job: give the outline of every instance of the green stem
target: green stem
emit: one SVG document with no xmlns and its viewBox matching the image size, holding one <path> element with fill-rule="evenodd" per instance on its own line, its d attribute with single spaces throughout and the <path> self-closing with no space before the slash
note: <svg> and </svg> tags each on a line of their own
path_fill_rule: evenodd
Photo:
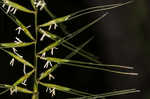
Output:
<svg viewBox="0 0 150 99">
<path fill-rule="evenodd" d="M 38 87 L 38 83 L 37 78 L 38 80 L 37 75 L 38 70 L 37 72 L 38 67 L 37 69 L 38 59 L 36 54 L 37 52 L 37 47 L 38 33 L 38 23 L 37 25 L 38 21 L 37 19 L 38 13 L 38 9 L 35 9 L 35 32 L 36 36 L 35 40 L 34 53 L 34 63 L 35 69 L 34 82 L 34 94 L 32 98 L 33 99 L 39 99 Z"/>
</svg>

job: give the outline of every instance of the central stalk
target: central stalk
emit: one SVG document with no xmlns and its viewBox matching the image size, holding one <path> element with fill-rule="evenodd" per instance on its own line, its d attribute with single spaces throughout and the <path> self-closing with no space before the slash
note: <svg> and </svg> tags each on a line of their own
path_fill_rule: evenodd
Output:
<svg viewBox="0 0 150 99">
<path fill-rule="evenodd" d="M 38 19 L 37 21 L 38 14 L 38 10 L 39 9 L 35 8 L 35 17 L 34 15 L 35 19 L 35 35 L 36 35 L 35 39 L 34 52 L 34 64 L 35 68 L 34 81 L 34 93 L 32 99 L 39 99 L 38 86 L 38 81 L 36 80 L 38 80 L 37 76 L 38 74 L 38 70 L 36 69 L 38 69 L 37 65 L 38 65 L 37 50 L 38 34 Z"/>
</svg>

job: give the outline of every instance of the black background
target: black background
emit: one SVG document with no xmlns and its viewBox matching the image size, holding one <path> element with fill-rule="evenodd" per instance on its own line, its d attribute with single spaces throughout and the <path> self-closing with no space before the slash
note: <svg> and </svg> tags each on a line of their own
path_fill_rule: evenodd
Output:
<svg viewBox="0 0 150 99">
<path fill-rule="evenodd" d="M 99 60 L 107 64 L 115 64 L 135 66 L 135 70 L 132 71 L 140 74 L 137 76 L 133 76 L 121 75 L 100 71 L 81 69 L 82 68 L 68 67 L 64 66 L 60 68 L 52 74 L 57 78 L 51 82 L 65 86 L 97 94 L 98 93 L 108 92 L 116 90 L 135 88 L 141 90 L 141 92 L 134 94 L 117 96 L 108 98 L 109 99 L 149 99 L 150 97 L 149 93 L 150 93 L 149 81 L 150 67 L 149 69 L 150 63 L 149 64 L 150 54 L 150 41 L 149 36 L 150 28 L 149 19 L 150 13 L 149 0 L 135 0 L 134 3 L 118 8 L 108 11 L 109 15 L 91 27 L 87 30 L 83 32 L 72 40 L 69 41 L 78 46 L 91 37 L 95 36 L 94 40 L 87 45 L 84 49 L 95 54 L 96 56 L 100 57 Z M 93 6 L 100 5 L 116 3 L 125 2 L 124 0 L 79 0 L 81 1 L 73 0 L 53 0 L 48 2 L 48 8 L 58 17 L 74 12 L 81 9 Z M 17 79 L 23 75 L 22 70 L 22 64 L 16 63 L 13 68 L 9 66 L 9 61 L 12 59 L 5 53 L 0 51 L 0 83 L 13 84 Z M 13 42 L 17 33 L 15 30 L 16 26 L 1 10 L 0 15 L 0 42 Z M 90 22 L 101 15 L 105 12 L 99 12 L 97 13 L 88 15 L 74 20 L 70 22 L 66 22 L 67 29 L 71 32 L 86 24 Z M 16 15 L 25 25 L 33 24 L 34 20 L 32 15 L 28 15 L 18 11 Z M 32 47 L 29 47 L 18 49 L 21 54 L 28 60 L 32 63 L 33 57 L 32 51 L 33 52 Z M 32 96 L 18 93 L 18 94 L 9 95 L 9 92 L 0 97 L 0 99 L 28 99 Z M 60 46 L 56 52 L 56 56 L 62 57 L 69 51 Z M 49 16 L 43 12 L 40 12 L 39 21 L 40 24 L 48 20 Z M 66 94 L 56 91 L 56 95 L 53 99 L 64 99 L 64 97 L 71 97 L 70 95 Z M 40 98 L 51 98 L 50 94 L 45 92 L 45 88 L 40 87 L 41 91 Z M 23 0 L 21 1 L 17 1 L 29 8 L 28 1 Z M 24 41 L 31 41 L 23 35 L 18 36 Z M 81 56 L 77 55 L 76 57 L 73 57 L 73 59 L 84 60 Z M 40 44 L 40 48 L 44 47 L 49 39 L 46 39 L 46 42 Z M 29 88 L 32 87 L 32 79 L 29 79 L 28 86 Z M 57 34 L 62 35 L 58 27 Z M 29 31 L 33 31 L 32 27 Z"/>
</svg>

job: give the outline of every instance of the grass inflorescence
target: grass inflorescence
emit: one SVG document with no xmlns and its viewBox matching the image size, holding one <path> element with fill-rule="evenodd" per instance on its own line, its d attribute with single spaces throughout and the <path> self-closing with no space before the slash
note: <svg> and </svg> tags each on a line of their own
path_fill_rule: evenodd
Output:
<svg viewBox="0 0 150 99">
<path fill-rule="evenodd" d="M 76 98 L 68 98 L 71 99 L 92 99 L 101 98 L 103 99 L 107 97 L 119 95 L 132 93 L 139 92 L 139 90 L 133 89 L 124 90 L 111 92 L 100 94 L 94 94 L 77 90 L 63 86 L 52 83 L 48 83 L 43 81 L 43 79 L 47 77 L 51 80 L 56 78 L 52 75 L 52 71 L 53 72 L 62 65 L 68 66 L 72 66 L 80 68 L 95 70 L 100 70 L 118 74 L 127 75 L 138 75 L 137 73 L 120 71 L 116 70 L 118 69 L 123 69 L 132 70 L 133 68 L 134 67 L 127 66 L 113 65 L 103 64 L 98 60 L 97 56 L 96 56 L 91 53 L 84 50 L 83 51 L 83 47 L 87 45 L 92 39 L 93 41 L 93 37 L 90 38 L 84 43 L 79 46 L 76 46 L 70 42 L 68 41 L 74 38 L 82 32 L 97 22 L 101 20 L 109 14 L 108 10 L 115 8 L 120 7 L 127 4 L 132 3 L 132 1 L 127 1 L 129 2 L 108 5 L 91 7 L 60 17 L 56 17 L 48 8 L 45 1 L 43 0 L 32 0 L 26 2 L 33 7 L 29 9 L 16 2 L 9 0 L 1 0 L 0 3 L 0 9 L 19 27 L 15 29 L 18 31 L 19 36 L 21 31 L 22 32 L 27 36 L 23 38 L 29 37 L 30 41 L 31 42 L 25 42 L 20 39 L 17 36 L 15 42 L 0 43 L 0 50 L 3 51 L 9 55 L 12 59 L 9 64 L 13 67 L 16 60 L 23 64 L 23 71 L 24 75 L 11 85 L 9 84 L 0 84 L 0 88 L 5 89 L 7 90 L 2 91 L 0 94 L 3 94 L 9 91 L 10 91 L 11 96 L 14 92 L 20 92 L 26 94 L 30 94 L 32 97 L 32 99 L 39 99 L 40 92 L 39 87 L 39 86 L 43 86 L 47 88 L 46 91 L 51 93 L 51 96 L 55 96 L 55 92 L 56 90 L 67 93 L 77 96 Z M 64 24 L 62 23 L 70 21 L 81 16 L 96 12 L 100 12 L 101 11 L 105 12 L 104 14 L 93 21 L 82 27 L 72 33 L 70 33 L 65 29 L 63 28 Z M 23 56 L 18 53 L 17 49 L 26 47 L 29 46 L 34 46 L 34 53 L 33 51 L 34 57 L 33 64 L 26 60 Z M 34 23 L 34 25 L 25 26 L 23 22 L 17 17 L 16 18 L 15 14 L 21 12 L 19 11 L 29 14 L 33 15 Z M 63 58 L 58 57 L 54 56 L 54 51 L 61 45 L 71 51 L 70 53 Z M 50 17 L 48 21 L 42 24 L 38 24 L 39 22 L 39 12 L 41 11 L 45 11 Z M 39 49 L 38 43 L 43 41 L 45 37 L 48 38 L 53 41 L 53 42 L 49 44 L 39 51 L 38 49 Z M 86 61 L 72 60 L 71 58 L 77 54 L 78 54 L 85 58 L 89 60 L 90 62 Z M 41 60 L 46 62 L 44 66 L 46 70 L 39 74 L 38 67 L 39 69 L 39 64 Z M 56 31 L 57 27 L 60 27 L 65 36 L 63 37 L 53 33 L 52 28 Z M 27 79 L 31 77 L 33 77 L 33 85 L 32 89 L 25 88 L 28 83 L 27 84 Z M 30 68 L 32 70 L 30 71 L 26 72 L 26 68 Z M 34 30 L 33 34 L 29 29 L 30 28 L 34 29 Z M 21 87 L 20 84 L 24 84 L 24 87 Z M 39 38 L 39 37 L 42 33 L 42 37 Z M 51 56 L 47 56 L 49 55 L 47 53 L 51 54 Z M 12 48 L 12 51 L 8 50 Z M 44 28 L 46 27 L 47 29 Z"/>
</svg>

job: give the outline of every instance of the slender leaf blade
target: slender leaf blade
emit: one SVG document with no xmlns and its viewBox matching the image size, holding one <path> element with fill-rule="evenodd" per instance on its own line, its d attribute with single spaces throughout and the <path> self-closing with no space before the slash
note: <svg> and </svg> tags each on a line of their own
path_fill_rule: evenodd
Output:
<svg viewBox="0 0 150 99">
<path fill-rule="evenodd" d="M 66 98 L 69 99 L 92 99 L 105 98 L 115 96 L 127 94 L 136 93 L 141 91 L 134 89 L 129 89 L 127 90 L 123 90 L 110 92 L 106 93 L 93 95 L 91 96 L 87 96 L 75 98 Z"/>
<path fill-rule="evenodd" d="M 15 86 L 17 90 L 17 92 L 19 92 L 29 94 L 33 94 L 33 92 L 28 89 L 17 86 Z M 6 89 L 4 92 L 5 92 L 9 91 L 12 87 L 13 88 L 15 87 L 12 85 L 4 84 L 0 84 L 0 86 Z"/>
<path fill-rule="evenodd" d="M 139 74 L 137 73 L 127 72 L 123 72 L 114 70 L 108 69 L 97 67 L 89 66 L 76 64 L 66 63 L 62 63 L 66 65 L 66 66 L 69 65 L 67 66 L 72 66 L 81 68 L 95 70 L 99 70 L 108 72 L 117 74 L 128 75 L 137 76 Z"/>
<path fill-rule="evenodd" d="M 39 78 L 39 80 L 41 80 L 47 77 L 52 71 L 53 70 L 55 70 L 53 68 L 58 66 L 58 64 L 56 64 L 51 68 L 50 68 L 44 72 L 42 72 Z"/>
<path fill-rule="evenodd" d="M 23 47 L 29 46 L 35 43 L 36 42 L 23 43 L 18 43 L 12 42 L 10 43 L 0 43 L 0 47 L 3 48 L 10 48 Z"/>
<path fill-rule="evenodd" d="M 19 92 L 29 94 L 33 94 L 33 92 L 25 88 L 24 88 L 17 86 L 16 85 L 17 92 Z M 12 88 L 14 87 L 10 85 L 5 85 L 5 87 Z"/>
<path fill-rule="evenodd" d="M 44 49 L 37 53 L 40 54 L 45 53 L 46 52 L 59 45 L 60 45 L 61 42 L 62 44 L 62 38 L 61 40 L 57 40 L 57 41 L 44 48 Z"/>
<path fill-rule="evenodd" d="M 19 27 L 21 27 L 26 35 L 31 39 L 34 41 L 35 40 L 31 33 L 30 32 L 26 27 L 26 26 L 23 25 L 23 24 L 19 19 L 15 18 L 15 20 Z"/>
<path fill-rule="evenodd" d="M 36 13 L 34 11 L 30 10 L 25 7 L 24 7 L 21 5 L 15 2 L 13 2 L 10 0 L 3 0 L 5 4 L 10 5 L 12 7 L 24 12 L 29 13 Z"/>
<path fill-rule="evenodd" d="M 36 70 L 32 70 L 32 71 L 26 74 L 17 80 L 13 85 L 14 86 L 16 86 L 20 84 L 25 80 L 29 78 L 35 71 Z"/>
<path fill-rule="evenodd" d="M 44 30 L 41 28 L 39 28 L 38 31 L 42 34 L 51 39 L 57 41 L 55 40 L 61 39 L 55 34 L 53 34 L 49 32 Z"/>
<path fill-rule="evenodd" d="M 93 63 L 80 61 L 74 60 L 64 59 L 52 57 L 40 57 L 41 59 L 46 60 L 53 62 L 60 63 L 66 63 L 79 64 L 89 65 L 98 66 L 111 67 L 120 68 L 133 69 L 133 67 L 124 66 L 116 65 L 100 64 Z"/>
<path fill-rule="evenodd" d="M 84 9 L 78 11 L 71 14 L 70 13 L 71 17 L 67 20 L 71 20 L 77 18 L 81 16 L 95 12 L 104 11 L 110 10 L 116 8 L 123 6 L 127 4 L 129 4 L 133 2 L 133 0 L 129 1 L 128 1 L 124 3 L 120 3 L 107 5 L 99 6 L 91 7 Z"/>
<path fill-rule="evenodd" d="M 70 38 L 73 36 L 69 34 L 69 35 L 66 36 L 58 40 L 53 43 L 52 43 L 48 46 L 43 49 L 43 50 L 38 53 L 39 54 L 45 53 L 46 52 L 50 50 L 55 47 L 56 47 L 61 44 L 64 43 L 66 37 L 67 39 L 67 37 Z"/>
<path fill-rule="evenodd" d="M 128 75 L 138 75 L 138 73 L 123 72 L 113 70 L 109 69 L 102 68 L 93 66 L 96 65 L 104 67 L 109 67 L 122 68 L 131 69 L 131 67 L 126 67 L 117 65 L 113 65 L 99 64 L 94 64 L 88 65 L 90 64 L 84 65 L 83 66 L 81 61 L 81 66 L 79 61 L 79 64 L 75 64 L 77 63 L 71 60 L 58 58 L 50 57 L 40 57 L 40 59 L 47 60 L 48 61 L 55 62 L 61 64 L 66 64 L 66 65 L 78 67 L 88 69 L 100 70 L 109 72 L 114 73 Z"/>
<path fill-rule="evenodd" d="M 52 57 L 51 57 L 40 57 L 40 59 L 41 59 L 53 62 L 60 63 L 66 63 L 71 61 L 67 59 L 56 58 Z"/>
<path fill-rule="evenodd" d="M 68 15 L 66 16 L 57 18 L 44 23 L 38 26 L 40 27 L 44 27 L 49 26 L 55 24 L 61 23 L 67 21 L 69 19 L 70 15 Z"/>
<path fill-rule="evenodd" d="M 0 91 L 0 95 L 4 94 L 10 90 L 8 89 L 5 90 L 1 92 Z"/>
<path fill-rule="evenodd" d="M 80 91 L 70 88 L 58 85 L 54 84 L 48 83 L 39 82 L 39 84 L 41 84 L 43 86 L 50 88 L 54 88 L 59 91 L 64 92 L 71 94 L 77 95 L 80 96 L 92 95 L 92 94 Z"/>
<path fill-rule="evenodd" d="M 32 68 L 34 68 L 34 66 L 30 63 L 22 58 L 16 55 L 11 52 L 0 48 L 2 50 L 8 54 L 12 57 L 19 61 L 20 62 Z"/>
</svg>

